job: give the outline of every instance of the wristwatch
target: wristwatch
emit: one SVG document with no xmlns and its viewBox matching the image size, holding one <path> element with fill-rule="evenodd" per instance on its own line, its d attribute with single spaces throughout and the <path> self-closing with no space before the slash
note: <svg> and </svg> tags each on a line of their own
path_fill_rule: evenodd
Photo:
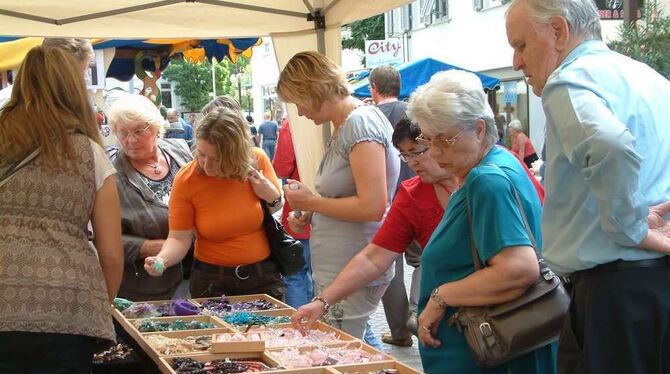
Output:
<svg viewBox="0 0 670 374">
<path fill-rule="evenodd" d="M 440 308 L 445 309 L 449 307 L 449 306 L 445 300 L 439 295 L 439 287 L 436 287 L 431 293 L 430 298 L 435 301 Z"/>
<path fill-rule="evenodd" d="M 281 193 L 276 199 L 271 202 L 267 202 L 266 200 L 266 205 L 270 207 L 274 207 L 280 202 L 282 198 Z"/>
<path fill-rule="evenodd" d="M 324 313 L 327 313 L 331 306 L 325 299 L 319 296 L 315 296 L 311 301 L 313 302 L 316 301 L 320 301 L 324 306 Z"/>
</svg>

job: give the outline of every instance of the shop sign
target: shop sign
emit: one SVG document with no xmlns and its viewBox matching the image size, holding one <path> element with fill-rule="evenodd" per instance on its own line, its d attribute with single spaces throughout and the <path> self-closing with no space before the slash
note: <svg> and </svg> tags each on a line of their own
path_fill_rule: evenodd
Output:
<svg viewBox="0 0 670 374">
<path fill-rule="evenodd" d="M 624 2 L 627 0 L 596 0 L 596 4 L 597 6 L 600 19 L 605 20 L 624 19 Z M 640 10 L 644 4 L 644 0 L 637 0 L 638 9 L 638 13 L 637 18 L 640 18 Z"/>
<path fill-rule="evenodd" d="M 365 54 L 366 68 L 373 68 L 382 65 L 395 65 L 403 63 L 404 54 L 403 50 L 402 41 L 400 38 L 391 38 L 383 40 L 365 40 Z"/>
</svg>

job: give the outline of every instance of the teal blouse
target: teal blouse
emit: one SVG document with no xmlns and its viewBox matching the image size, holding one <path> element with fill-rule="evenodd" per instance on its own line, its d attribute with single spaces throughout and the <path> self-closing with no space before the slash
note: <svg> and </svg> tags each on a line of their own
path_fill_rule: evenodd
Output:
<svg viewBox="0 0 670 374">
<path fill-rule="evenodd" d="M 481 260 L 485 262 L 507 247 L 531 245 L 514 193 L 513 186 L 518 192 L 532 232 L 541 248 L 540 220 L 541 216 L 541 205 L 535 189 L 518 160 L 506 150 L 495 147 L 467 175 L 464 185 L 451 197 L 444 216 L 423 252 L 421 260 L 421 287 L 419 303 L 419 312 L 423 311 L 433 289 L 443 284 L 463 279 L 475 271 L 471 250 L 466 201 L 470 200 L 473 223 L 473 237 Z M 438 348 L 420 346 L 420 352 L 424 370 L 430 374 L 496 373 L 505 374 L 552 374 L 556 372 L 556 344 L 541 348 L 494 369 L 482 370 L 475 364 L 463 335 L 454 328 L 446 326 L 449 316 L 455 312 L 456 308 L 450 308 L 439 326 L 437 337 L 443 344 Z"/>
</svg>

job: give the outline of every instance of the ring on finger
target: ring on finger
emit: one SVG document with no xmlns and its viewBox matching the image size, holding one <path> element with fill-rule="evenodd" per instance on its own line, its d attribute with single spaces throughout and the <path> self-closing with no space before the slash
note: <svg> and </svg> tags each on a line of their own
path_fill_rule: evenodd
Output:
<svg viewBox="0 0 670 374">
<path fill-rule="evenodd" d="M 429 332 L 431 331 L 430 327 L 426 326 L 421 326 L 422 328 L 428 332 Z"/>
</svg>

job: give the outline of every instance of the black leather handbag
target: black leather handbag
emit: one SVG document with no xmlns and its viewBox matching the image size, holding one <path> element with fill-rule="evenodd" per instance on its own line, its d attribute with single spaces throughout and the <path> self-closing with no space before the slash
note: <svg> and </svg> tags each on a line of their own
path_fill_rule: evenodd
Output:
<svg viewBox="0 0 670 374">
<path fill-rule="evenodd" d="M 517 191 L 513 188 L 516 200 L 539 264 L 540 274 L 536 282 L 528 288 L 524 294 L 513 300 L 497 305 L 470 307 L 462 307 L 448 319 L 448 325 L 456 327 L 464 336 L 469 346 L 475 361 L 481 368 L 491 368 L 506 363 L 512 359 L 558 340 L 564 318 L 569 306 L 570 300 L 559 277 L 548 268 L 537 252 L 537 243 L 531 230 Z M 472 255 L 476 271 L 480 270 L 485 266 L 480 259 L 472 237 L 472 219 L 468 200 L 467 207 Z"/>
<path fill-rule="evenodd" d="M 302 243 L 291 236 L 286 232 L 282 224 L 273 217 L 265 203 L 261 201 L 261 205 L 264 212 L 264 217 L 263 224 L 270 248 L 271 252 L 271 258 L 277 265 L 281 274 L 287 276 L 294 274 L 302 269 L 305 265 L 305 261 Z"/>
</svg>

